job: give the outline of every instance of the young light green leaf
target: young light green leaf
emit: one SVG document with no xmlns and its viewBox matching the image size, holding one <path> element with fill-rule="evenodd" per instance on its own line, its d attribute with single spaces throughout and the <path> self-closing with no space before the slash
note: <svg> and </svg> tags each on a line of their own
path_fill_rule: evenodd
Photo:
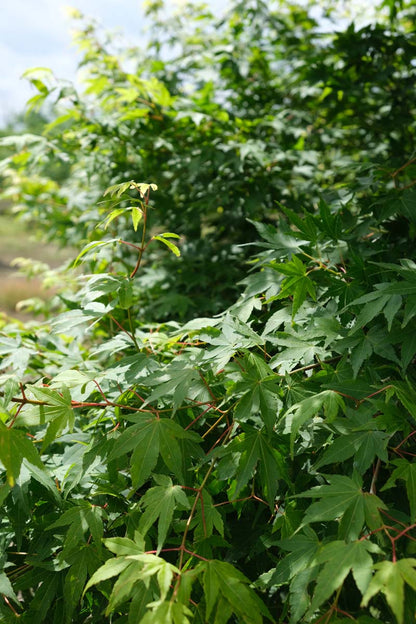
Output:
<svg viewBox="0 0 416 624">
<path fill-rule="evenodd" d="M 175 256 L 179 257 L 180 255 L 180 251 L 178 247 L 168 239 L 173 237 L 178 238 L 180 237 L 178 236 L 167 233 L 159 235 L 153 236 L 151 240 L 156 240 L 161 242 L 165 245 L 173 252 Z"/>
<path fill-rule="evenodd" d="M 0 460 L 6 470 L 6 476 L 8 484 L 11 488 L 15 485 L 16 481 L 20 474 L 21 465 L 24 458 L 31 464 L 39 468 L 43 469 L 43 465 L 33 442 L 29 440 L 23 432 L 13 428 L 7 428 L 0 420 Z"/>
<path fill-rule="evenodd" d="M 383 593 L 399 624 L 405 624 L 404 619 L 404 589 L 406 583 L 416 592 L 416 559 L 412 558 L 408 558 L 395 561 L 382 561 L 374 565 L 375 572 L 365 593 L 362 600 L 362 606 L 367 606 L 370 600 L 379 592 Z"/>
<path fill-rule="evenodd" d="M 125 213 L 126 209 L 124 208 L 117 208 L 119 209 L 112 210 L 102 223 L 98 224 L 97 227 L 101 227 L 103 224 L 103 228 L 106 230 L 111 223 L 117 218 L 124 213 Z"/>
<path fill-rule="evenodd" d="M 107 188 L 103 194 L 103 196 L 107 196 L 120 198 L 123 193 L 129 189 L 133 187 L 134 188 L 135 183 L 132 179 L 130 181 L 113 185 Z"/>
<path fill-rule="evenodd" d="M 119 239 L 110 239 L 103 241 L 94 241 L 87 244 L 81 252 L 77 256 L 73 263 L 73 267 L 78 266 L 82 259 L 93 250 L 117 243 L 119 242 Z"/>
<path fill-rule="evenodd" d="M 143 216 L 143 210 L 136 206 L 132 206 L 130 207 L 132 214 L 132 222 L 134 231 L 136 232 L 139 224 Z"/>
</svg>

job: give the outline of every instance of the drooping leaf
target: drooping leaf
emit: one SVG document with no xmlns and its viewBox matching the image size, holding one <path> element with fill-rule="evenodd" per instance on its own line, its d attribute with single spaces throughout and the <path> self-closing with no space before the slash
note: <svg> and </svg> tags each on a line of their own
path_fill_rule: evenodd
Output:
<svg viewBox="0 0 416 624">
<path fill-rule="evenodd" d="M 153 476 L 159 485 L 149 489 L 140 501 L 145 510 L 140 520 L 139 529 L 144 536 L 153 524 L 158 520 L 158 530 L 157 553 L 159 553 L 166 538 L 173 516 L 174 510 L 179 506 L 180 509 L 186 509 L 191 506 L 184 491 L 180 486 L 174 486 L 170 478 L 162 475 Z"/>
<path fill-rule="evenodd" d="M 263 621 L 263 616 L 272 621 L 274 620 L 267 608 L 254 591 L 249 588 L 249 580 L 233 566 L 226 562 L 212 560 L 206 562 L 204 569 L 203 584 L 206 602 L 206 618 L 208 621 L 213 609 L 221 597 L 228 603 L 231 608 L 232 612 L 236 613 L 244 622 L 255 624 L 261 624 Z"/>
<path fill-rule="evenodd" d="M 229 453 L 239 452 L 239 458 L 236 470 L 236 477 L 235 493 L 237 494 L 246 486 L 256 470 L 260 476 L 260 484 L 267 501 L 273 510 L 275 496 L 278 488 L 279 480 L 286 478 L 286 473 L 284 465 L 284 460 L 279 452 L 274 446 L 272 441 L 261 431 L 251 433 L 244 434 L 235 439 L 227 449 Z"/>
</svg>

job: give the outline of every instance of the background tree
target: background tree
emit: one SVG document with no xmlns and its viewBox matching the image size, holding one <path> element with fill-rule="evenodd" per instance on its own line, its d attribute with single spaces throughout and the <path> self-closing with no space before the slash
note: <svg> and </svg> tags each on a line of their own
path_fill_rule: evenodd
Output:
<svg viewBox="0 0 416 624">
<path fill-rule="evenodd" d="M 376 164 L 396 170 L 412 154 L 414 138 L 414 111 L 409 104 L 414 84 L 414 42 L 409 28 L 413 7 L 395 25 L 374 24 L 357 31 L 352 25 L 341 33 L 323 32 L 303 7 L 257 2 L 234 3 L 225 18 L 217 19 L 194 3 L 164 22 L 163 4 L 154 3 L 147 6 L 155 31 L 147 50 L 117 51 L 108 36 L 100 35 L 90 21 L 81 21 L 76 38 L 84 56 L 81 62 L 87 87 L 84 96 L 65 84 L 52 86 L 52 77 L 36 70 L 27 76 L 39 90 L 32 106 L 54 97 L 62 113 L 47 127 L 44 140 L 37 139 L 32 158 L 26 146 L 22 172 L 24 177 L 25 213 L 44 223 L 51 237 L 73 245 L 91 238 L 88 223 L 100 217 L 99 203 L 104 188 L 126 179 L 158 179 L 158 202 L 148 219 L 178 233 L 184 238 L 180 263 L 174 270 L 169 257 L 152 255 L 148 265 L 159 269 L 151 272 L 143 298 L 146 319 L 185 318 L 218 311 L 236 298 L 238 277 L 244 274 L 250 248 L 236 247 L 253 239 L 254 231 L 247 219 L 275 221 L 280 201 L 295 211 L 303 204 L 313 208 L 322 192 L 356 182 L 357 166 Z M 71 174 L 66 183 L 43 193 L 43 186 L 51 183 L 44 174 L 50 160 L 71 162 Z M 111 235 L 129 236 L 122 219 L 111 223 Z M 34 170 L 41 180 L 27 174 Z"/>
</svg>

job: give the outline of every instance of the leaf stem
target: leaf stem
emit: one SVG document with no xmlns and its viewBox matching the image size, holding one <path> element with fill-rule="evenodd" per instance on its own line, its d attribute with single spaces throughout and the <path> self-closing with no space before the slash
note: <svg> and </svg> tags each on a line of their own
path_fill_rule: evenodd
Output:
<svg viewBox="0 0 416 624">
<path fill-rule="evenodd" d="M 147 221 L 148 206 L 150 193 L 150 186 L 147 190 L 144 203 L 143 218 L 142 238 L 137 261 L 135 266 L 133 270 L 130 275 L 131 280 L 136 274 L 140 267 L 141 262 L 145 245 L 145 240 Z"/>
</svg>

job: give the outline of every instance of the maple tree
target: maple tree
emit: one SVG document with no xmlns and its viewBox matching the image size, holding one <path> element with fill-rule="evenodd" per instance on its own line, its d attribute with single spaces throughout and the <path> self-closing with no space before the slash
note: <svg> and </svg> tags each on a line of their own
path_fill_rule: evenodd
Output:
<svg viewBox="0 0 416 624">
<path fill-rule="evenodd" d="M 51 236 L 81 247 L 69 270 L 58 272 L 63 285 L 53 302 L 26 304 L 46 315 L 44 321 L 1 320 L 0 434 L 2 571 L 0 575 L 1 617 L 4 622 L 220 623 L 233 622 L 403 624 L 414 620 L 416 609 L 416 518 L 414 452 L 416 401 L 414 360 L 416 355 L 415 160 L 411 150 L 415 129 L 414 109 L 394 112 L 392 101 L 406 101 L 415 84 L 414 46 L 407 26 L 413 3 L 398 20 L 397 3 L 390 3 L 392 22 L 323 35 L 305 9 L 290 5 L 281 15 L 262 3 L 239 5 L 215 28 L 214 18 L 191 7 L 176 19 L 171 42 L 178 56 L 166 62 L 154 39 L 139 73 L 128 73 L 87 22 L 79 36 L 89 71 L 86 95 L 65 87 L 58 96 L 73 102 L 47 125 L 44 136 L 28 135 L 6 139 L 18 151 L 3 162 L 2 174 L 11 180 L 6 194 L 20 205 L 25 217 L 48 223 Z M 50 159 L 64 162 L 68 176 L 58 184 L 46 170 Z M 274 73 L 286 51 L 295 51 L 284 72 Z M 41 81 L 34 105 L 54 92 Z M 209 82 L 200 78 L 206 64 L 219 72 Z M 193 79 L 185 95 L 183 72 Z M 390 74 L 391 50 L 396 50 L 394 72 Z M 158 5 L 150 10 L 159 28 Z M 213 45 L 203 48 L 208 31 Z"/>
</svg>

